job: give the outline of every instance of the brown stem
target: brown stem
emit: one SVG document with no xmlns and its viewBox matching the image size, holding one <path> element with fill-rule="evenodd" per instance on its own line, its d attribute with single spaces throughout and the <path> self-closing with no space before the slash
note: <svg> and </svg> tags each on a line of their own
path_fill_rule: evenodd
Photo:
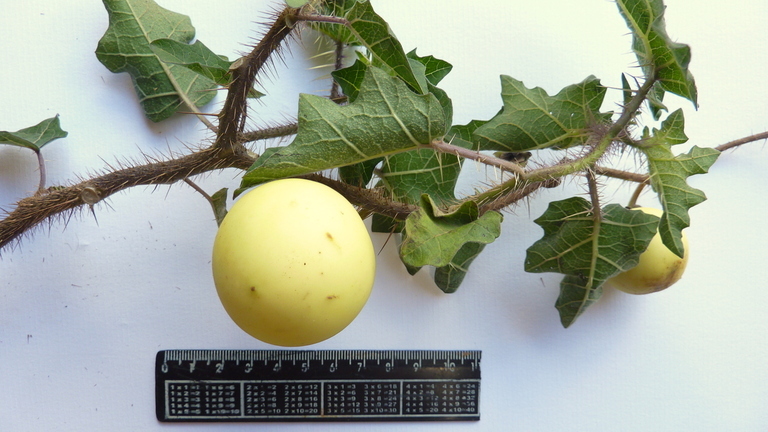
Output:
<svg viewBox="0 0 768 432">
<path fill-rule="evenodd" d="M 648 175 L 625 171 L 606 167 L 596 166 L 592 169 L 597 175 L 635 182 L 639 183 L 648 182 Z"/>
<path fill-rule="evenodd" d="M 46 193 L 32 196 L 19 201 L 14 209 L 0 223 L 0 248 L 4 247 L 27 231 L 49 218 L 85 205 L 91 206 L 116 192 L 135 186 L 144 185 L 170 184 L 198 174 L 214 170 L 232 167 L 246 169 L 253 163 L 253 159 L 246 156 L 242 157 L 216 148 L 208 148 L 188 155 L 169 160 L 115 170 L 68 187 L 50 190 Z"/>
<path fill-rule="evenodd" d="M 245 132 L 239 135 L 239 142 L 248 142 L 283 137 L 296 134 L 298 131 L 298 123 L 292 123 L 283 125 L 266 128 L 254 131 Z"/>
<path fill-rule="evenodd" d="M 214 205 L 212 197 L 199 186 L 190 179 L 188 178 L 184 178 L 183 181 L 191 187 L 197 192 L 205 198 L 212 206 Z"/>
<path fill-rule="evenodd" d="M 519 165 L 509 161 L 489 155 L 483 154 L 473 150 L 446 143 L 441 140 L 437 140 L 430 143 L 429 147 L 443 153 L 453 154 L 457 156 L 476 161 L 508 171 L 520 177 L 525 177 L 525 170 Z"/>
<path fill-rule="evenodd" d="M 594 218 L 596 222 L 600 222 L 602 219 L 602 212 L 599 195 L 599 189 L 594 171 L 591 169 L 586 169 L 586 176 L 589 194 L 592 207 L 593 218 Z"/>
<path fill-rule="evenodd" d="M 277 16 L 275 21 L 260 41 L 249 54 L 239 60 L 238 64 L 231 69 L 232 78 L 222 110 L 219 116 L 220 120 L 219 130 L 214 147 L 225 149 L 232 152 L 245 152 L 238 139 L 244 128 L 247 115 L 247 99 L 257 75 L 273 55 L 280 47 L 282 43 L 291 33 L 297 9 L 287 7 Z"/>
<path fill-rule="evenodd" d="M 336 46 L 335 49 L 335 59 L 334 70 L 340 70 L 343 66 L 343 53 L 345 45 L 342 40 L 337 40 L 339 41 L 335 41 Z M 340 87 L 338 83 L 335 79 L 332 79 L 332 85 L 330 93 L 330 99 L 335 100 L 343 96 L 340 90 Z"/>
<path fill-rule="evenodd" d="M 300 177 L 324 184 L 332 188 L 341 194 L 352 203 L 372 212 L 378 213 L 399 220 L 404 220 L 409 214 L 418 209 L 418 206 L 414 205 L 390 200 L 385 197 L 378 191 L 355 186 L 339 181 L 328 178 L 318 174 L 309 174 Z"/>
<path fill-rule="evenodd" d="M 768 131 L 735 140 L 729 142 L 715 147 L 715 149 L 722 152 L 729 149 L 737 147 L 741 145 L 756 141 L 768 139 Z"/>
</svg>

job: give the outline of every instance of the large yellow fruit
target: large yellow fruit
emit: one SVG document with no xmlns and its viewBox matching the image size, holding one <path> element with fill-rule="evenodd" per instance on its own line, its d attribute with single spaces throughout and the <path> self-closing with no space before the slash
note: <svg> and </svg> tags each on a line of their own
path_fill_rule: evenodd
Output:
<svg viewBox="0 0 768 432">
<path fill-rule="evenodd" d="M 212 263 L 214 283 L 224 308 L 237 325 L 255 338 L 271 344 L 283 346 L 301 346 L 320 342 L 340 332 L 358 315 L 369 297 L 375 277 L 375 253 L 368 231 L 355 209 L 342 195 L 322 184 L 302 179 L 282 179 L 263 184 L 243 195 L 232 207 L 220 226 L 214 243 Z"/>
<path fill-rule="evenodd" d="M 606 283 L 622 291 L 632 294 L 647 294 L 664 290 L 679 280 L 683 275 L 689 256 L 689 250 L 688 241 L 685 233 L 681 234 L 684 247 L 684 257 L 680 258 L 671 251 L 664 245 L 657 231 L 645 252 L 641 254 L 638 265 L 630 270 L 619 274 L 609 279 Z M 632 210 L 640 210 L 646 213 L 661 217 L 663 213 L 660 209 L 641 207 Z"/>
</svg>

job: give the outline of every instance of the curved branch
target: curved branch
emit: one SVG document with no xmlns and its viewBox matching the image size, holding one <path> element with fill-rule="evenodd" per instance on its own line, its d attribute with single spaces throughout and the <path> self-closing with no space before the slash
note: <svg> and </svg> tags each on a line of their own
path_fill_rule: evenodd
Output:
<svg viewBox="0 0 768 432">
<path fill-rule="evenodd" d="M 247 115 L 247 98 L 255 82 L 257 75 L 279 49 L 281 45 L 291 33 L 298 9 L 287 7 L 278 14 L 275 21 L 260 41 L 249 54 L 235 62 L 231 69 L 232 78 L 222 110 L 219 116 L 220 122 L 218 134 L 214 146 L 234 152 L 245 152 L 238 139 L 244 128 Z"/>
</svg>

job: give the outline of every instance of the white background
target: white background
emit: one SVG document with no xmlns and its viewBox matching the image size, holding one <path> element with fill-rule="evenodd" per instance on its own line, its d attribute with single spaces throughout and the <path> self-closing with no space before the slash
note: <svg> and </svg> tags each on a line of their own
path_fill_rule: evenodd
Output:
<svg viewBox="0 0 768 432">
<path fill-rule="evenodd" d="M 578 181 L 547 191 L 505 214 L 502 236 L 485 250 L 456 294 L 444 296 L 432 283 L 426 270 L 412 278 L 403 270 L 391 241 L 378 257 L 378 274 L 372 298 L 358 318 L 344 332 L 312 349 L 482 349 L 481 421 L 472 423 L 272 424 L 268 430 L 701 431 L 768 431 L 768 292 L 764 278 L 768 236 L 764 227 L 767 148 L 762 141 L 723 155 L 708 175 L 690 178 L 690 184 L 705 191 L 709 200 L 691 210 L 691 259 L 684 279 L 668 291 L 645 297 L 609 291 L 569 329 L 562 329 L 554 306 L 560 276 L 523 272 L 524 250 L 543 234 L 533 222 L 551 201 L 585 193 Z M 115 195 L 96 209 L 96 218 L 87 211 L 44 225 L 12 248 L 3 249 L 0 264 L 0 431 L 249 430 L 259 426 L 241 424 L 171 425 L 158 423 L 154 414 L 153 360 L 157 350 L 183 348 L 273 349 L 248 336 L 231 322 L 218 302 L 210 273 L 210 248 L 217 228 L 207 203 L 187 185 L 139 188 Z M 97 42 L 107 27 L 107 15 L 100 2 L 37 0 L 4 4 L 0 20 L 0 130 L 16 131 L 59 113 L 69 136 L 44 148 L 49 185 L 66 184 L 114 165 L 192 147 L 211 138 L 195 118 L 181 115 L 156 125 L 143 118 L 127 74 L 112 75 L 94 57 Z M 492 117 L 501 105 L 498 75 L 506 74 L 553 93 L 594 73 L 606 86 L 620 86 L 620 72 L 637 73 L 628 32 L 612 1 L 512 1 L 378 0 L 373 3 L 408 50 L 445 59 L 455 67 L 441 85 L 453 99 L 456 124 Z M 669 0 L 666 25 L 672 38 L 691 45 L 701 109 L 669 94 L 669 108 L 684 107 L 689 144 L 711 146 L 768 129 L 766 69 L 768 7 L 764 1 Z M 258 38 L 272 2 L 162 0 L 163 7 L 190 15 L 202 41 L 215 51 L 232 57 Z M 270 124 L 294 117 L 298 92 L 321 94 L 328 90 L 327 69 L 309 69 L 323 60 L 307 61 L 304 48 L 297 44 L 263 83 L 268 95 L 252 114 L 255 124 Z M 0 207 L 8 208 L 37 187 L 36 158 L 27 150 L 0 145 Z M 226 171 L 194 179 L 208 192 L 238 185 L 238 172 Z M 467 165 L 462 192 L 483 183 L 494 172 Z M 603 191 L 604 200 L 625 203 L 634 188 L 608 183 Z M 604 110 L 615 109 L 621 93 L 609 89 Z M 385 235 L 373 235 L 377 250 L 385 243 Z M 654 196 L 645 194 L 640 203 L 654 206 Z"/>
</svg>

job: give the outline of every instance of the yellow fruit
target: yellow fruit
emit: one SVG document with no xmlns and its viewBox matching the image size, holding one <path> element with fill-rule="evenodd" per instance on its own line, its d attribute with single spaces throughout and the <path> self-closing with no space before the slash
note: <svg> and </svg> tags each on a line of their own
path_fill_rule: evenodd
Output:
<svg viewBox="0 0 768 432">
<path fill-rule="evenodd" d="M 651 241 L 646 251 L 640 256 L 639 263 L 636 267 L 612 277 L 605 283 L 622 291 L 632 294 L 646 294 L 661 291 L 672 285 L 682 277 L 689 257 L 689 250 L 688 241 L 685 233 L 681 234 L 684 247 L 684 257 L 680 258 L 671 251 L 664 245 L 658 231 Z M 640 210 L 659 217 L 664 213 L 660 209 L 642 207 L 632 210 Z"/>
<path fill-rule="evenodd" d="M 360 312 L 370 295 L 375 275 L 375 253 L 368 231 L 355 209 L 342 195 L 322 184 L 302 179 L 282 179 L 263 184 L 243 195 L 232 207 L 220 226 L 214 243 L 212 260 L 213 276 L 219 298 L 228 314 L 239 327 L 252 336 L 267 343 L 283 346 L 300 346 L 317 343 L 333 336 L 345 328 Z"/>
</svg>

